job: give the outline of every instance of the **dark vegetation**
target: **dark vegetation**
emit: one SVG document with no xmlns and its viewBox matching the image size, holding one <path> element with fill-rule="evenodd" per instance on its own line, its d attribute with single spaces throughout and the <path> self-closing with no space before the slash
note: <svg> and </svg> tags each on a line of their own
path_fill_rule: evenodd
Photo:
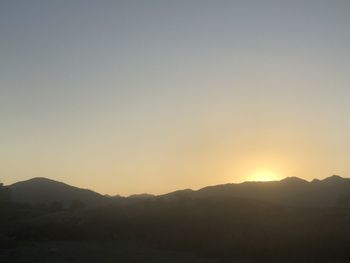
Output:
<svg viewBox="0 0 350 263">
<path fill-rule="evenodd" d="M 225 262 L 282 262 L 350 262 L 350 179 L 333 176 L 321 181 L 317 180 L 309 182 L 296 178 L 290 178 L 277 182 L 232 184 L 209 187 L 197 191 L 185 190 L 159 196 L 145 195 L 113 198 L 45 179 L 36 179 L 21 183 L 21 192 L 17 184 L 8 187 L 0 186 L 0 207 L 1 211 L 0 232 L 0 251 L 18 248 L 29 242 L 84 242 L 89 239 L 99 243 L 108 242 L 130 243 L 135 241 L 153 245 L 162 251 L 174 250 L 191 252 L 203 256 Z M 50 198 L 40 200 L 37 196 L 48 194 L 46 187 L 50 187 Z M 90 196 L 95 196 L 97 200 L 89 202 Z M 34 195 L 27 189 L 36 189 Z M 70 192 L 72 200 L 66 197 Z"/>
</svg>

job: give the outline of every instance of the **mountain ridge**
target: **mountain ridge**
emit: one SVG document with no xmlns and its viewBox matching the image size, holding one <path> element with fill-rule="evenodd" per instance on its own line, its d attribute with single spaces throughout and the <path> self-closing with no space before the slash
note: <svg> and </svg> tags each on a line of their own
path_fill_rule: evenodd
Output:
<svg viewBox="0 0 350 263">
<path fill-rule="evenodd" d="M 114 198 L 109 196 L 105 196 L 91 190 L 72 186 L 65 183 L 42 177 L 37 177 L 9 185 L 15 202 L 26 203 L 44 203 L 49 204 L 53 202 L 60 202 L 67 206 L 74 200 L 79 200 L 88 205 L 100 205 L 112 201 L 116 202 L 125 201 L 142 202 L 146 200 L 166 199 L 171 200 L 182 198 L 207 199 L 238 199 L 257 200 L 271 203 L 301 206 L 330 206 L 336 204 L 338 200 L 350 194 L 350 179 L 341 177 L 342 176 L 334 175 L 321 180 L 317 179 L 309 181 L 296 177 L 287 177 L 278 181 L 257 182 L 252 181 L 248 181 L 240 183 L 231 183 L 208 186 L 196 190 L 188 189 L 184 189 L 160 195 L 154 195 L 145 193 L 131 195 L 127 197 L 118 196 L 118 198 Z"/>
<path fill-rule="evenodd" d="M 13 201 L 21 203 L 32 203 L 30 204 L 40 203 L 49 204 L 55 202 L 61 202 L 64 206 L 68 206 L 72 202 L 78 200 L 82 202 L 87 205 L 98 205 L 103 203 L 107 198 L 100 194 L 89 189 L 85 189 L 77 187 L 61 182 L 43 177 L 35 177 L 28 180 L 22 181 L 17 182 L 8 186 L 11 189 Z"/>
</svg>

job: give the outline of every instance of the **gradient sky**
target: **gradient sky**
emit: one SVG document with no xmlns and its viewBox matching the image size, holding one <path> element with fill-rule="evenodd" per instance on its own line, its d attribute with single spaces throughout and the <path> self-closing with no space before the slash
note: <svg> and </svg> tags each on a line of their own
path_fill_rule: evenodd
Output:
<svg viewBox="0 0 350 263">
<path fill-rule="evenodd" d="M 88 0 L 32 1 L 2 0 L 0 5 L 0 179 L 6 184 L 39 176 L 46 177 L 109 194 L 163 193 L 182 188 L 197 188 L 208 185 L 249 180 L 259 171 L 270 171 L 278 177 L 295 176 L 307 179 L 322 178 L 335 174 L 350 177 L 350 0 L 274 0 L 209 1 L 205 0 L 146 0 L 134 1 Z"/>
</svg>

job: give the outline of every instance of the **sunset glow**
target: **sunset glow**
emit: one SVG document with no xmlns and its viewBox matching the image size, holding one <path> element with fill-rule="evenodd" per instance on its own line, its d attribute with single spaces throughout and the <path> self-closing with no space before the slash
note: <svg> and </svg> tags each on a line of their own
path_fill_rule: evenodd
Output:
<svg viewBox="0 0 350 263">
<path fill-rule="evenodd" d="M 1 59 L 0 98 L 0 167 L 1 181 L 6 184 L 37 177 L 46 177 L 111 195 L 118 194 L 126 195 L 143 192 L 161 194 L 185 188 L 199 189 L 208 185 L 249 180 L 264 181 L 281 179 L 288 176 L 298 176 L 306 179 L 323 178 L 331 174 L 350 175 L 350 130 L 349 47 L 350 1 L 144 1 L 59 1 L 34 1 L 1 1 L 0 15 L 2 40 L 0 48 Z"/>
<path fill-rule="evenodd" d="M 91 263 L 110 262 L 174 263 L 233 262 L 350 262 L 350 0 L 216 0 L 55 0 L 0 0 L 0 262 L 87 262 Z"/>
<path fill-rule="evenodd" d="M 281 179 L 279 175 L 275 172 L 271 170 L 258 170 L 249 178 L 247 179 L 250 181 L 276 181 Z"/>
</svg>

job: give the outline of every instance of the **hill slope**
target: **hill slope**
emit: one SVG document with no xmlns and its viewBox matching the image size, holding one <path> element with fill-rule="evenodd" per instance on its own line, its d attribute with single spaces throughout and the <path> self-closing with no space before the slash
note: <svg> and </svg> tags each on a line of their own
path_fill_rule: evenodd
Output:
<svg viewBox="0 0 350 263">
<path fill-rule="evenodd" d="M 56 201 L 60 202 L 66 206 L 70 204 L 73 200 L 79 200 L 88 205 L 99 205 L 108 202 L 141 202 L 153 200 L 154 201 L 158 200 L 186 202 L 186 200 L 207 200 L 216 201 L 228 200 L 237 201 L 242 200 L 275 204 L 280 205 L 312 207 L 326 207 L 333 206 L 345 201 L 350 204 L 350 179 L 334 175 L 323 180 L 314 180 L 310 182 L 296 177 L 289 177 L 280 181 L 264 182 L 246 182 L 238 184 L 227 184 L 214 186 L 210 186 L 194 191 L 190 189 L 181 190 L 166 194 L 157 196 L 149 195 L 145 194 L 114 198 L 104 196 L 90 190 L 75 187 L 59 182 L 44 178 L 34 178 L 23 182 L 19 182 L 9 186 L 12 191 L 12 197 L 15 202 L 28 203 L 45 203 L 49 204 Z"/>
<path fill-rule="evenodd" d="M 284 205 L 309 207 L 310 206 L 317 207 L 332 206 L 337 204 L 345 198 L 350 197 L 350 179 L 334 175 L 323 180 L 314 180 L 310 182 L 296 177 L 289 177 L 280 181 L 264 182 L 247 182 L 239 184 L 229 184 L 205 187 L 193 193 L 196 198 L 208 198 L 215 199 L 219 198 L 232 199 L 236 198 Z"/>
<path fill-rule="evenodd" d="M 108 199 L 102 195 L 87 189 L 83 189 L 71 186 L 61 182 L 59 182 L 45 178 L 34 178 L 29 180 L 15 183 L 9 186 L 12 192 L 12 197 L 13 201 L 23 203 L 32 203 L 30 204 L 43 203 L 50 204 L 54 202 L 61 202 L 65 206 L 69 205 L 72 201 L 77 200 L 82 201 L 85 205 L 89 206 L 93 206 L 101 204 L 105 202 Z"/>
</svg>

